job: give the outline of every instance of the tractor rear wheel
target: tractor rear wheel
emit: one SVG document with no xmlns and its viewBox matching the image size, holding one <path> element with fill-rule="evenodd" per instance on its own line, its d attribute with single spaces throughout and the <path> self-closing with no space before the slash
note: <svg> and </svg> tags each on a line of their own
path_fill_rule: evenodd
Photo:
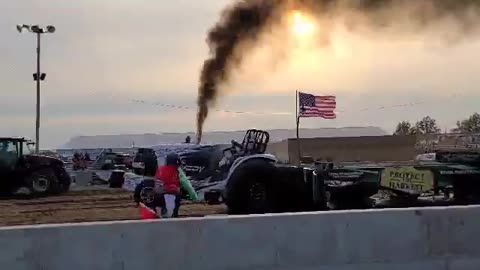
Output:
<svg viewBox="0 0 480 270">
<path fill-rule="evenodd" d="M 51 169 L 42 169 L 32 173 L 29 177 L 27 183 L 27 187 L 30 191 L 32 196 L 42 196 L 54 193 L 59 190 L 59 183 L 58 179 L 55 174 L 55 172 Z"/>
<path fill-rule="evenodd" d="M 276 193 L 273 185 L 274 183 L 275 167 L 270 161 L 259 159 L 255 159 L 247 161 L 236 169 L 231 176 L 226 185 L 226 203 L 230 214 L 261 214 L 275 211 L 276 197 Z"/>
</svg>

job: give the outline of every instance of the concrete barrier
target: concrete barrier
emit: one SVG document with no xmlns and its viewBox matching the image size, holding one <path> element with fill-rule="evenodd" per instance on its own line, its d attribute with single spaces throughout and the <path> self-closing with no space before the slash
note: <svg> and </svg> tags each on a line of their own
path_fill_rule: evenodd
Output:
<svg viewBox="0 0 480 270">
<path fill-rule="evenodd" d="M 219 269 L 252 270 L 286 269 L 299 270 L 321 269 L 416 270 L 457 270 L 480 270 L 480 207 L 452 207 L 448 208 L 427 208 L 360 211 L 348 211 L 240 217 L 213 217 L 176 220 L 112 222 L 82 224 L 6 227 L 0 229 L 0 269 L 28 270 L 32 269 L 53 270 L 71 270 L 90 269 L 101 270 L 176 269 L 215 270 Z"/>
</svg>

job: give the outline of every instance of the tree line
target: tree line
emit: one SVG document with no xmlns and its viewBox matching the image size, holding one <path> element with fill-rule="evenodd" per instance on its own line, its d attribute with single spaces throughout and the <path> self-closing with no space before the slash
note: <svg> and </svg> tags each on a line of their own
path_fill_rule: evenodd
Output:
<svg viewBox="0 0 480 270">
<path fill-rule="evenodd" d="M 415 123 L 411 123 L 408 121 L 402 121 L 398 123 L 395 130 L 394 135 L 400 135 L 423 134 L 436 134 L 441 132 L 441 129 L 437 126 L 437 121 L 429 116 L 425 116 L 419 121 Z M 475 113 L 466 119 L 459 121 L 458 120 L 454 129 L 450 130 L 450 132 L 455 133 L 469 134 L 476 133 L 480 133 L 480 114 Z"/>
</svg>

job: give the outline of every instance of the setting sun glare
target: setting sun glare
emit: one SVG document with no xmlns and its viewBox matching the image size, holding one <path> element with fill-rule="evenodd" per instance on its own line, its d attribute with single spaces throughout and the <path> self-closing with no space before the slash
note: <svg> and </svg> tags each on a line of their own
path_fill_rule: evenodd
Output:
<svg viewBox="0 0 480 270">
<path fill-rule="evenodd" d="M 315 21 L 309 16 L 299 11 L 293 11 L 290 16 L 290 24 L 291 30 L 295 36 L 300 37 L 300 38 L 307 37 L 313 35 L 315 31 L 317 26 Z"/>
</svg>

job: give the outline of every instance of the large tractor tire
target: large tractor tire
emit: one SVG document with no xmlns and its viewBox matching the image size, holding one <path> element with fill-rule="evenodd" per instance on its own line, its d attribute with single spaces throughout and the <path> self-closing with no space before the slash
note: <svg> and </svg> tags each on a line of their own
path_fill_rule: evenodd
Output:
<svg viewBox="0 0 480 270">
<path fill-rule="evenodd" d="M 228 207 L 229 214 L 261 214 L 271 212 L 275 212 L 277 198 L 274 185 L 275 167 L 270 161 L 259 159 L 252 159 L 239 166 L 232 174 L 226 185 L 226 198 L 225 202 Z"/>
<path fill-rule="evenodd" d="M 27 181 L 27 188 L 29 189 L 32 196 L 44 196 L 59 193 L 61 189 L 59 181 L 53 169 L 45 168 L 46 169 L 41 169 L 32 173 L 29 177 Z"/>
</svg>

